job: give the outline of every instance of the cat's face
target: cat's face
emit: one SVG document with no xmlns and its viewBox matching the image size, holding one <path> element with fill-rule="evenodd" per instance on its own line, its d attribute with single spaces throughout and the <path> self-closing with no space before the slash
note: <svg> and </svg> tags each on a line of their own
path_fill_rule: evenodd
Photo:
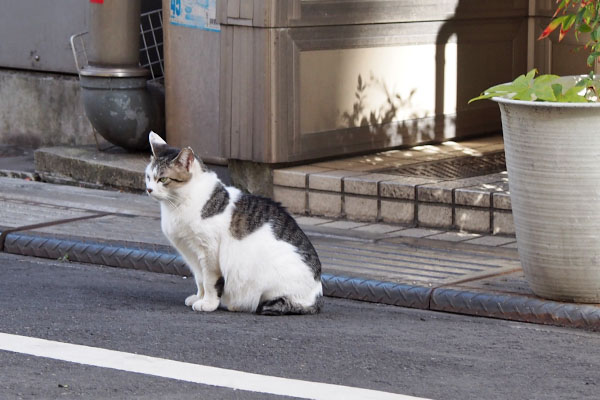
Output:
<svg viewBox="0 0 600 400">
<path fill-rule="evenodd" d="M 177 200 L 177 190 L 185 186 L 192 176 L 192 168 L 196 160 L 193 152 L 191 148 L 187 147 L 181 150 L 171 147 L 161 138 L 152 131 L 149 137 L 153 155 L 150 162 L 146 168 L 145 173 L 145 180 L 147 193 L 153 198 L 159 201 L 168 201 L 173 202 Z"/>
</svg>

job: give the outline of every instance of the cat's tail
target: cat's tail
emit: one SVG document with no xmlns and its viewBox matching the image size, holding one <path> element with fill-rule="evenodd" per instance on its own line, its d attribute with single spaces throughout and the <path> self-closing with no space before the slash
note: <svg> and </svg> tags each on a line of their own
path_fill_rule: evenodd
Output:
<svg viewBox="0 0 600 400">
<path fill-rule="evenodd" d="M 292 302 L 288 297 L 278 297 L 274 299 L 264 301 L 259 304 L 256 310 L 256 314 L 274 316 L 283 315 L 296 315 L 315 314 L 319 313 L 323 304 L 322 296 L 319 296 L 313 304 L 309 306 L 305 306 Z"/>
</svg>

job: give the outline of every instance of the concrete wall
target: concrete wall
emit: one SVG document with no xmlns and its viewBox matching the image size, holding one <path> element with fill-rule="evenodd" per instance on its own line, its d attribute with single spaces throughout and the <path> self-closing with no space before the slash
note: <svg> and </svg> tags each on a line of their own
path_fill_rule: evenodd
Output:
<svg viewBox="0 0 600 400">
<path fill-rule="evenodd" d="M 95 144 L 91 126 L 85 115 L 80 96 L 79 81 L 69 41 L 71 35 L 88 30 L 87 8 L 90 1 L 72 0 L 54 0 L 47 2 L 36 0 L 0 0 L 0 75 L 0 143 L 33 146 Z M 153 10 L 160 7 L 162 0 L 142 0 L 142 12 Z M 99 142 L 106 143 L 99 135 Z"/>
<path fill-rule="evenodd" d="M 60 144 L 78 145 L 95 143 L 91 126 L 84 114 L 83 105 L 80 99 L 79 79 L 75 76 L 0 69 L 0 143 L 25 145 L 35 147 Z"/>
</svg>

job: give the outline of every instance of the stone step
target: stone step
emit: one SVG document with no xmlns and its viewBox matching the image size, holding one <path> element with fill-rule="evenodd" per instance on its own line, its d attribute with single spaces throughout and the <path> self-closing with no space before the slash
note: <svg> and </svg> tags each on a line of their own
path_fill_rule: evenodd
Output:
<svg viewBox="0 0 600 400">
<path fill-rule="evenodd" d="M 42 181 L 63 184 L 68 184 L 97 189 L 111 188 L 133 192 L 140 192 L 145 191 L 144 171 L 150 159 L 150 152 L 139 152 L 133 153 L 116 146 L 112 146 L 99 151 L 94 145 L 87 146 L 61 146 L 41 148 L 36 150 L 34 154 L 36 172 Z M 226 166 L 208 165 L 211 169 L 215 171 L 221 180 L 228 183 L 230 179 Z"/>
<path fill-rule="evenodd" d="M 319 216 L 365 222 L 381 222 L 406 226 L 461 230 L 469 232 L 514 235 L 511 205 L 508 187 L 508 177 L 503 164 L 503 145 L 501 135 L 461 143 L 447 142 L 434 146 L 418 146 L 406 151 L 399 150 L 275 170 L 273 175 L 274 197 L 291 211 L 299 215 Z"/>
<path fill-rule="evenodd" d="M 58 183 L 74 183 L 93 188 L 108 188 L 124 189 L 130 191 L 140 191 L 145 190 L 144 171 L 151 155 L 144 153 L 129 153 L 121 148 L 114 146 L 100 152 L 94 145 L 72 147 L 64 146 L 41 148 L 35 151 L 34 155 L 35 163 L 35 169 L 43 181 Z"/>
</svg>

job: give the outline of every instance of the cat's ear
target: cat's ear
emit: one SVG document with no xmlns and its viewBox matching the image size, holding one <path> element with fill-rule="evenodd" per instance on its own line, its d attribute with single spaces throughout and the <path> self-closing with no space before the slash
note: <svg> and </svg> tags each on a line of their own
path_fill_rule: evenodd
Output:
<svg viewBox="0 0 600 400">
<path fill-rule="evenodd" d="M 184 147 L 186 148 L 183 148 L 175 159 L 174 162 L 182 167 L 187 171 L 189 172 L 194 161 L 195 157 L 193 150 L 189 147 Z"/>
<path fill-rule="evenodd" d="M 150 131 L 149 136 L 149 142 L 151 147 L 152 153 L 155 158 L 159 153 L 160 155 L 161 149 L 162 149 L 168 146 L 167 144 L 159 135 L 152 131 Z"/>
</svg>

